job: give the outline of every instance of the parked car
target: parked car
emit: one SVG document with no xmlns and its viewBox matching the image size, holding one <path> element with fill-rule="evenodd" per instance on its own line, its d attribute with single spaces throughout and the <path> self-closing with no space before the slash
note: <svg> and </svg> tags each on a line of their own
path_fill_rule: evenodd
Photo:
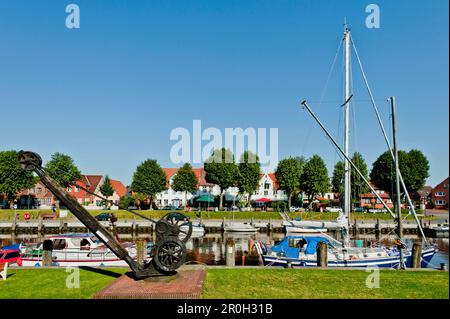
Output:
<svg viewBox="0 0 450 319">
<path fill-rule="evenodd" d="M 185 221 L 189 219 L 188 217 L 180 213 L 174 212 L 168 214 L 167 219 L 172 219 L 176 221 Z"/>
<path fill-rule="evenodd" d="M 163 207 L 162 210 L 180 210 L 183 208 L 172 205 L 167 205 Z"/>
<path fill-rule="evenodd" d="M 109 221 L 113 222 L 117 221 L 117 217 L 112 213 L 107 212 L 103 212 L 95 216 L 95 218 L 99 221 Z"/>
<path fill-rule="evenodd" d="M 387 213 L 387 210 L 385 209 L 379 209 L 372 208 L 368 209 L 368 212 L 371 213 Z"/>
<path fill-rule="evenodd" d="M 289 208 L 290 212 L 296 212 L 300 210 L 300 207 L 296 206 L 292 206 Z"/>
<path fill-rule="evenodd" d="M 343 212 L 342 208 L 338 207 L 326 207 L 325 210 L 327 212 L 336 212 L 341 213 Z"/>
<path fill-rule="evenodd" d="M 361 212 L 359 213 L 363 212 L 362 213 L 366 212 L 366 209 L 363 207 L 356 207 L 354 210 L 354 212 Z"/>
<path fill-rule="evenodd" d="M 22 265 L 22 261 L 20 255 L 20 251 L 18 250 L 0 250 L 0 264 L 2 264 L 6 263 L 11 264 L 15 263 L 20 266 Z"/>
</svg>

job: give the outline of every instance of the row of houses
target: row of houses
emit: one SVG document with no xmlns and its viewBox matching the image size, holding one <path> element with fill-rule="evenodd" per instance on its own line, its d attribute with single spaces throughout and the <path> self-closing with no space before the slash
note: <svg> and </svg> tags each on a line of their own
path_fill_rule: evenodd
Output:
<svg viewBox="0 0 450 319">
<path fill-rule="evenodd" d="M 155 198 L 155 205 L 160 208 L 166 206 L 183 206 L 194 197 L 208 194 L 214 196 L 220 195 L 220 186 L 206 182 L 206 171 L 202 168 L 192 168 L 198 180 L 197 191 L 193 193 L 178 192 L 173 190 L 171 186 L 178 169 L 174 168 L 163 168 L 167 181 L 167 190 L 157 194 Z M 70 186 L 65 190 L 88 209 L 97 209 L 102 207 L 101 199 L 83 190 L 84 187 L 94 194 L 101 195 L 100 188 L 104 180 L 104 175 L 82 175 L 82 179 L 76 182 L 78 186 Z M 446 179 L 434 187 L 426 186 L 411 197 L 424 206 L 439 209 L 448 209 L 449 197 L 449 178 Z M 287 201 L 288 197 L 285 190 L 280 189 L 274 173 L 261 173 L 258 188 L 253 194 L 246 194 L 243 199 L 247 200 L 256 201 L 263 199 L 273 202 L 280 201 Z M 46 209 L 56 204 L 53 194 L 39 181 L 34 187 L 21 191 L 18 195 L 18 208 L 39 208 Z M 380 209 L 384 206 L 373 193 L 360 194 L 359 202 L 355 206 Z M 130 193 L 121 181 L 111 179 L 111 184 L 114 189 L 114 194 L 107 199 L 118 203 L 120 198 Z M 230 187 L 224 191 L 224 199 L 229 202 L 237 199 L 239 191 L 237 187 Z M 336 202 L 339 198 L 339 194 L 331 193 L 326 193 L 316 197 L 316 201 Z M 386 191 L 378 189 L 373 185 L 378 194 L 387 205 L 392 209 L 393 203 L 389 195 Z M 0 193 L 0 201 L 2 200 Z"/>
<path fill-rule="evenodd" d="M 87 209 L 97 209 L 102 207 L 101 199 L 89 193 L 82 188 L 84 188 L 95 194 L 101 195 L 100 188 L 104 181 L 105 176 L 99 175 L 82 175 L 82 179 L 76 182 L 77 186 L 73 186 L 67 187 L 66 191 L 77 200 L 80 204 L 84 205 Z M 38 181 L 32 188 L 22 190 L 18 195 L 17 206 L 18 208 L 27 209 L 36 208 L 45 209 L 49 209 L 58 204 L 57 203 L 53 195 L 42 182 Z M 110 179 L 110 183 L 114 189 L 113 195 L 107 198 L 117 204 L 119 203 L 120 198 L 126 195 L 128 191 L 121 181 Z"/>
</svg>

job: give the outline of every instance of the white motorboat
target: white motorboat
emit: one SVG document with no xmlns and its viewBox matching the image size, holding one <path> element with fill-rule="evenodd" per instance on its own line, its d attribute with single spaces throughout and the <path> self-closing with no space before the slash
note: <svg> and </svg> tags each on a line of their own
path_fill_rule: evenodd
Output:
<svg viewBox="0 0 450 319">
<path fill-rule="evenodd" d="M 256 232 L 260 229 L 258 228 L 257 228 L 248 223 L 244 222 L 243 223 L 239 222 L 234 222 L 232 223 L 228 223 L 224 225 L 224 231 L 229 232 Z"/>
<path fill-rule="evenodd" d="M 52 256 L 52 266 L 121 266 L 128 267 L 127 263 L 118 257 L 92 234 L 65 234 L 47 238 L 53 243 Z M 22 247 L 21 256 L 23 262 L 23 266 L 42 266 L 43 250 L 43 243 L 36 245 Z M 134 259 L 137 255 L 137 250 L 134 244 L 130 243 L 123 243 L 122 245 Z"/>
<path fill-rule="evenodd" d="M 327 232 L 327 229 L 325 228 L 304 227 L 298 226 L 286 226 L 286 232 L 289 233 L 315 233 L 315 234 L 319 233 L 323 233 Z"/>
<path fill-rule="evenodd" d="M 192 225 L 192 232 L 191 237 L 194 238 L 202 237 L 205 233 L 205 229 L 202 225 L 198 224 L 199 225 Z M 180 225 L 180 230 L 187 232 L 188 230 L 188 225 L 182 225 L 181 227 Z"/>
</svg>

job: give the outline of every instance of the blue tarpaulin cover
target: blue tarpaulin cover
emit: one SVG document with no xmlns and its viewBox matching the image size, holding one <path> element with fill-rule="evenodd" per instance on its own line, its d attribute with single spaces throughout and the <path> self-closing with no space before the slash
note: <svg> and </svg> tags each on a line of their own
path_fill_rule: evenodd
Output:
<svg viewBox="0 0 450 319">
<path fill-rule="evenodd" d="M 292 239 L 297 243 L 298 241 L 302 239 L 306 240 L 306 245 L 305 254 L 316 254 L 317 245 L 320 241 L 330 245 L 331 243 L 327 238 L 318 236 L 287 236 L 277 245 L 272 247 L 271 250 L 273 252 L 283 252 L 286 257 L 291 258 L 298 258 L 299 252 L 299 247 L 289 247 L 289 240 Z"/>
</svg>

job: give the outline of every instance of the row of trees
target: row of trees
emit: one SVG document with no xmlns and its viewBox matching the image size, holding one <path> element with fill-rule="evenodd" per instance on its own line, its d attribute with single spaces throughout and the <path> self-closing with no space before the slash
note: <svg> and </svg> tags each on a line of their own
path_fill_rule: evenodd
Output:
<svg viewBox="0 0 450 319">
<path fill-rule="evenodd" d="M 315 195 L 328 192 L 330 188 L 335 192 L 343 193 L 344 161 L 336 162 L 330 184 L 327 168 L 322 158 L 317 154 L 308 159 L 301 157 L 291 157 L 284 159 L 279 162 L 275 172 L 279 188 L 285 190 L 288 197 L 288 205 L 291 206 L 292 199 L 301 192 L 308 194 L 309 203 Z M 248 151 L 243 153 L 237 164 L 231 150 L 223 149 L 213 150 L 209 159 L 204 162 L 205 175 L 206 182 L 218 185 L 220 189 L 220 199 L 219 206 L 223 209 L 223 198 L 224 192 L 228 187 L 236 186 L 241 194 L 252 194 L 258 189 L 261 167 L 258 156 Z M 9 200 L 13 199 L 20 190 L 32 187 L 37 181 L 31 172 L 23 171 L 17 163 L 17 151 L 2 151 L 0 155 L 0 192 L 6 195 Z M 148 198 L 152 204 L 155 195 L 167 189 L 168 183 L 165 173 L 156 160 L 148 159 L 137 166 L 132 179 L 131 190 L 141 198 Z M 400 167 L 406 186 L 410 192 L 415 192 L 424 186 L 426 179 L 429 175 L 429 162 L 420 150 L 413 150 L 409 152 L 399 151 Z M 45 166 L 47 173 L 61 185 L 66 187 L 68 181 L 73 181 L 81 179 L 81 173 L 69 155 L 55 152 Z M 377 158 L 370 173 L 370 180 L 378 187 L 392 193 L 395 174 L 393 170 L 393 162 L 389 152 L 385 152 Z M 178 171 L 171 186 L 173 190 L 190 193 L 196 192 L 198 185 L 198 180 L 190 164 L 186 163 Z M 351 174 L 352 180 L 352 199 L 357 199 L 359 194 L 367 192 L 368 188 L 361 177 L 355 172 Z M 365 178 L 369 179 L 367 166 L 361 154 L 357 152 L 353 154 L 352 161 L 358 168 Z M 115 192 L 107 175 L 100 189 L 103 196 L 108 197 Z"/>
</svg>

